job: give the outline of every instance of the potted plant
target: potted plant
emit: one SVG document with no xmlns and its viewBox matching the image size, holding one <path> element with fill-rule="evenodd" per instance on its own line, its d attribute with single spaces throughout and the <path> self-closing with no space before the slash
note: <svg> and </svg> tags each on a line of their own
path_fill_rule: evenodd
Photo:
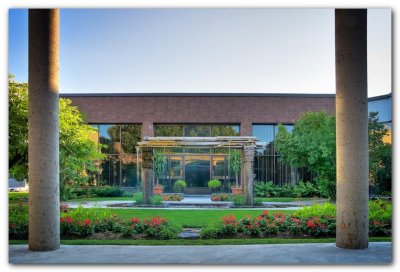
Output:
<svg viewBox="0 0 400 272">
<path fill-rule="evenodd" d="M 154 173 L 156 177 L 156 184 L 153 189 L 153 194 L 159 195 L 162 194 L 163 190 L 163 186 L 159 184 L 159 177 L 160 177 L 164 174 L 167 167 L 167 161 L 165 157 L 162 153 L 158 152 L 155 151 L 153 155 L 154 169 Z"/>
<path fill-rule="evenodd" d="M 217 179 L 212 179 L 208 181 L 208 187 L 214 192 L 221 186 L 221 182 Z"/>
<path fill-rule="evenodd" d="M 176 190 L 179 193 L 181 193 L 183 190 L 187 185 L 185 181 L 183 180 L 177 180 L 174 185 L 175 192 Z"/>
<path fill-rule="evenodd" d="M 234 195 L 241 195 L 243 192 L 242 188 L 239 185 L 238 176 L 241 170 L 242 165 L 242 161 L 240 151 L 238 150 L 231 150 L 229 154 L 229 170 L 233 172 L 235 174 L 236 180 L 236 186 L 232 186 L 231 188 L 233 196 Z"/>
</svg>

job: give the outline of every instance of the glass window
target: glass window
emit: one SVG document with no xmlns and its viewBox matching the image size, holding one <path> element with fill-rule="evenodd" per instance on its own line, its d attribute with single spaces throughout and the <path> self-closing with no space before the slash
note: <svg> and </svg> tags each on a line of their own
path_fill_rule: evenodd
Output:
<svg viewBox="0 0 400 272">
<path fill-rule="evenodd" d="M 210 137 L 211 135 L 211 127 L 206 125 L 185 125 L 184 128 L 184 136 L 189 137 Z"/>
<path fill-rule="evenodd" d="M 240 126 L 238 125 L 213 125 L 211 128 L 211 135 L 212 137 L 223 136 L 240 136 Z"/>
<path fill-rule="evenodd" d="M 190 137 L 202 137 L 233 136 L 240 136 L 240 125 L 218 124 L 157 124 L 154 126 L 155 130 L 155 136 L 162 137 L 183 137 L 181 136 Z"/>
<path fill-rule="evenodd" d="M 368 102 L 368 111 L 371 112 L 378 112 L 379 123 L 380 122 L 388 122 L 392 121 L 392 97 L 382 99 L 374 100 Z"/>
<path fill-rule="evenodd" d="M 159 124 L 155 125 L 155 136 L 158 137 L 167 137 L 165 136 L 174 137 L 181 137 L 184 135 L 183 132 L 183 125 L 165 124 Z"/>
<path fill-rule="evenodd" d="M 275 136 L 274 129 L 275 125 L 253 125 L 252 128 L 253 132 L 253 136 L 257 137 L 259 142 L 264 142 L 265 144 L 266 154 L 273 154 L 273 148 L 274 134 Z"/>
</svg>

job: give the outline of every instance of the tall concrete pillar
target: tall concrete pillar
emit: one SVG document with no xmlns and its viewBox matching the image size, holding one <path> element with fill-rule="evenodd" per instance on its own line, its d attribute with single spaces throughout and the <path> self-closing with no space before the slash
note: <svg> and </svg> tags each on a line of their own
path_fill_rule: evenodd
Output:
<svg viewBox="0 0 400 272">
<path fill-rule="evenodd" d="M 244 160 L 243 164 L 244 174 L 244 181 L 243 185 L 244 193 L 246 200 L 246 205 L 251 206 L 253 206 L 254 202 L 253 194 L 254 174 L 254 158 L 255 150 L 253 145 L 249 146 L 244 146 Z"/>
<path fill-rule="evenodd" d="M 59 55 L 59 11 L 55 9 L 31 9 L 29 13 L 29 112 L 28 131 L 29 191 L 29 249 L 36 251 L 47 251 L 59 249 L 60 244 L 59 205 L 59 109 L 58 63 Z"/>
<path fill-rule="evenodd" d="M 358 249 L 368 248 L 368 126 L 367 81 L 367 9 L 337 9 L 335 13 L 335 36 L 336 58 L 336 142 L 337 164 L 337 210 L 336 245 L 341 248 Z"/>
<path fill-rule="evenodd" d="M 153 174 L 154 176 L 153 167 L 153 159 L 152 148 L 147 147 L 143 147 L 142 150 L 142 177 L 141 179 L 142 183 L 143 203 L 146 204 L 150 204 L 150 197 L 152 196 L 153 192 Z"/>
</svg>

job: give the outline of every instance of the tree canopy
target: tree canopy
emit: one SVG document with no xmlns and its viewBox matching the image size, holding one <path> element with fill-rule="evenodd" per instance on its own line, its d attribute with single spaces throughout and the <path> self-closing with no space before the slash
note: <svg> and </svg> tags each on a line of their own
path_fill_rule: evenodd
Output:
<svg viewBox="0 0 400 272">
<path fill-rule="evenodd" d="M 283 125 L 278 125 L 278 131 L 275 142 L 275 146 L 283 161 L 295 167 L 305 167 L 309 170 L 317 174 L 316 181 L 321 193 L 325 196 L 334 199 L 336 198 L 336 149 L 335 116 L 330 116 L 325 112 L 308 112 L 301 117 L 295 124 L 292 132 L 288 132 Z M 383 143 L 383 136 L 387 135 L 387 130 L 383 125 L 378 122 L 377 113 L 371 112 L 369 115 L 369 170 L 370 182 L 377 186 L 379 191 L 390 191 L 391 187 L 391 144 Z"/>
<path fill-rule="evenodd" d="M 94 128 L 87 124 L 85 115 L 79 111 L 77 107 L 71 105 L 71 100 L 61 98 L 59 101 L 59 124 L 60 132 L 59 136 L 60 154 L 60 181 L 61 187 L 67 183 L 84 183 L 88 181 L 91 173 L 99 171 L 98 161 L 105 157 L 100 153 L 98 144 L 90 138 L 97 132 Z M 28 179 L 28 84 L 15 82 L 14 77 L 9 74 L 9 175 L 19 180 Z"/>
</svg>

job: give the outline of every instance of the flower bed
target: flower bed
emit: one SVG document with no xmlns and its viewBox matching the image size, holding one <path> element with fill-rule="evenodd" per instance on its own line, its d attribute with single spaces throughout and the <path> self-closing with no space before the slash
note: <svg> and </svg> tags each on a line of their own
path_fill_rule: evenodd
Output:
<svg viewBox="0 0 400 272">
<path fill-rule="evenodd" d="M 171 195 L 164 195 L 162 196 L 164 201 L 181 201 L 183 198 L 183 196 L 175 194 Z"/>
<path fill-rule="evenodd" d="M 200 238 L 205 239 L 210 239 L 240 237 L 262 237 L 267 238 L 271 237 L 286 238 L 305 238 L 309 237 L 318 238 L 322 237 L 327 238 L 336 236 L 336 224 L 335 205 L 327 203 L 323 205 L 317 205 L 298 211 L 291 215 L 286 215 L 281 212 L 270 214 L 268 210 L 263 211 L 260 215 L 253 218 L 249 216 L 240 219 L 236 219 L 233 215 L 224 216 L 218 224 L 211 225 L 201 230 Z M 391 212 L 392 206 L 390 202 L 380 202 L 370 203 L 370 213 L 369 236 L 391 236 Z"/>
<path fill-rule="evenodd" d="M 212 194 L 211 199 L 213 201 L 229 201 L 230 199 L 230 195 L 226 193 L 215 193 L 217 194 Z"/>
</svg>

